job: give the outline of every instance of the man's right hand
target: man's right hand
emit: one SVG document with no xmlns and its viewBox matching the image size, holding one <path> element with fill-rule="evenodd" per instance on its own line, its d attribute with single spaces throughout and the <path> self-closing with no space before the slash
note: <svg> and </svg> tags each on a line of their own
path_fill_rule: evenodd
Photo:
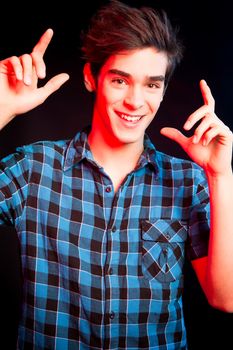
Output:
<svg viewBox="0 0 233 350">
<path fill-rule="evenodd" d="M 53 34 L 52 29 L 48 29 L 42 36 L 31 52 L 31 54 L 25 54 L 19 57 L 14 56 L 0 61 L 0 129 L 1 129 L 18 114 L 25 113 L 43 103 L 47 97 L 61 87 L 69 78 L 68 74 L 64 73 L 59 74 L 50 79 L 44 86 L 38 88 L 38 79 L 43 79 L 46 75 L 46 69 L 43 57 L 46 50 L 52 38 Z"/>
</svg>

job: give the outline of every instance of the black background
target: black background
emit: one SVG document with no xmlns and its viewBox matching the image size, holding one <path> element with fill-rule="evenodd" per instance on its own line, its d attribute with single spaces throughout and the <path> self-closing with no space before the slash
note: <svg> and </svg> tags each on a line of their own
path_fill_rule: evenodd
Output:
<svg viewBox="0 0 233 350">
<path fill-rule="evenodd" d="M 16 118 L 1 131 L 0 148 L 0 156 L 2 157 L 14 151 L 15 147 L 43 139 L 60 139 L 73 137 L 77 131 L 91 122 L 92 98 L 85 90 L 82 78 L 82 61 L 80 57 L 80 33 L 88 24 L 88 20 L 98 7 L 108 1 L 83 2 L 65 1 L 59 4 L 53 1 L 15 4 L 9 3 L 1 4 L 0 39 L 0 59 L 13 55 L 29 53 L 43 32 L 50 27 L 54 29 L 54 36 L 45 56 L 47 67 L 47 79 L 61 72 L 70 73 L 70 80 L 58 91 L 48 98 L 44 104 L 29 112 Z M 233 72 L 233 31 L 230 1 L 215 2 L 209 1 L 143 1 L 123 1 L 128 4 L 138 6 L 146 5 L 165 9 L 174 25 L 180 27 L 180 35 L 185 47 L 184 59 L 178 68 L 168 88 L 163 102 L 155 119 L 147 130 L 157 148 L 172 155 L 187 158 L 187 156 L 176 143 L 160 135 L 159 130 L 164 126 L 173 126 L 181 129 L 185 119 L 203 103 L 199 87 L 199 80 L 205 78 L 210 87 L 216 102 L 216 114 L 233 130 L 233 96 L 232 92 Z M 208 305 L 192 271 L 187 264 L 185 303 L 186 319 L 190 349 L 229 349 L 232 338 L 229 328 L 233 321 L 233 316 L 214 309 Z M 2 229 L 0 236 L 0 273 L 1 289 L 0 302 L 2 327 L 1 342 L 6 342 L 8 349 L 15 349 L 16 328 L 19 312 L 20 290 L 20 275 L 18 242 L 15 233 Z"/>
</svg>

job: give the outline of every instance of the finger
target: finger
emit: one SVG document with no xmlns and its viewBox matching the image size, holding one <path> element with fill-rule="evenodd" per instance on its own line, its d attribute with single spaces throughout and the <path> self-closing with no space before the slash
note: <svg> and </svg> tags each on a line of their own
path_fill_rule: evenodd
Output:
<svg viewBox="0 0 233 350">
<path fill-rule="evenodd" d="M 39 88 L 41 103 L 45 101 L 44 100 L 54 92 L 60 88 L 69 78 L 69 75 L 65 73 L 61 73 L 50 79 L 43 87 Z"/>
<path fill-rule="evenodd" d="M 203 143 L 202 141 L 203 146 L 208 146 L 211 141 L 218 135 L 219 135 L 220 129 L 220 127 L 215 125 L 216 126 L 214 126 L 209 130 L 208 130 L 203 138 Z"/>
<path fill-rule="evenodd" d="M 193 139 L 193 143 L 198 143 L 204 134 L 210 129 L 218 125 L 220 127 L 223 129 L 227 130 L 229 129 L 218 117 L 214 115 L 215 116 L 210 115 L 206 115 L 203 119 L 199 126 L 196 128 Z"/>
<path fill-rule="evenodd" d="M 44 62 L 43 59 L 44 54 L 52 38 L 53 34 L 53 30 L 49 28 L 41 37 L 39 41 L 33 49 L 31 55 L 33 63 L 34 66 L 38 77 L 42 79 L 45 78 L 46 74 L 46 67 Z"/>
<path fill-rule="evenodd" d="M 211 108 L 214 112 L 215 102 L 215 101 L 213 97 L 210 89 L 205 80 L 201 80 L 200 83 L 200 87 L 203 99 L 205 104 L 211 107 Z"/>
<path fill-rule="evenodd" d="M 160 132 L 161 134 L 169 138 L 178 143 L 184 148 L 188 141 L 188 138 L 185 136 L 178 130 L 174 128 L 166 127 L 165 127 L 160 130 Z"/>
<path fill-rule="evenodd" d="M 22 80 L 23 76 L 22 71 L 22 66 L 20 60 L 17 56 L 13 56 L 9 58 L 1 61 L 0 64 L 0 73 L 7 74 L 11 74 L 9 75 L 15 74 L 17 80 Z"/>
<path fill-rule="evenodd" d="M 45 31 L 45 32 L 41 37 L 38 42 L 35 46 L 32 51 L 32 53 L 34 53 L 43 57 L 44 54 L 52 38 L 53 34 L 53 30 L 50 28 Z"/>
<path fill-rule="evenodd" d="M 208 115 L 206 116 L 205 116 L 200 124 L 196 129 L 194 133 L 193 142 L 194 143 L 198 143 L 205 133 L 211 128 L 217 124 L 212 122 L 214 121 Z"/>
<path fill-rule="evenodd" d="M 46 74 L 46 67 L 43 59 L 41 55 L 40 55 L 36 52 L 32 52 L 31 54 L 33 65 L 35 68 L 37 76 L 41 79 L 45 78 Z"/>
<path fill-rule="evenodd" d="M 229 128 L 223 128 L 222 126 L 218 125 L 212 125 L 212 126 L 205 134 L 202 139 L 202 142 L 203 146 L 208 146 L 211 141 L 218 137 L 218 141 L 221 142 L 221 139 L 224 144 L 223 140 L 227 141 L 226 140 L 229 138 L 231 139 L 232 138 L 232 134 Z"/>
<path fill-rule="evenodd" d="M 30 85 L 32 81 L 32 59 L 30 55 L 29 54 L 25 54 L 20 57 L 20 58 L 23 71 L 23 81 L 26 85 Z"/>
<path fill-rule="evenodd" d="M 209 106 L 207 105 L 203 105 L 197 110 L 189 116 L 185 123 L 183 127 L 185 130 L 189 130 L 200 120 L 205 116 L 212 112 Z"/>
</svg>

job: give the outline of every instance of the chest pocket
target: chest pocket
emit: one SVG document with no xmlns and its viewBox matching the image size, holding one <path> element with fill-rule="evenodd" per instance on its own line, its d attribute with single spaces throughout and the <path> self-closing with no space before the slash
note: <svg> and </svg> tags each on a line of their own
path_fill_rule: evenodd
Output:
<svg viewBox="0 0 233 350">
<path fill-rule="evenodd" d="M 155 278 L 160 282 L 171 282 L 180 278 L 183 270 L 185 251 L 184 253 L 185 242 L 187 238 L 187 225 L 178 220 L 169 220 L 159 219 L 153 222 L 145 220 L 141 221 L 142 254 L 142 271 L 145 277 L 151 280 Z"/>
</svg>

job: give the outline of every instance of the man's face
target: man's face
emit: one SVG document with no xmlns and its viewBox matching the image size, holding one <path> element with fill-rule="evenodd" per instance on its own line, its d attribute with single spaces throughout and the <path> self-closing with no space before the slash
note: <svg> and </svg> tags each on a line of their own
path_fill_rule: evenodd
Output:
<svg viewBox="0 0 233 350">
<path fill-rule="evenodd" d="M 165 74 L 168 62 L 167 57 L 164 53 L 156 51 L 153 47 L 144 49 L 127 51 L 110 57 L 103 66 L 100 71 L 98 78 L 96 90 L 96 99 L 94 108 L 93 131 L 97 128 L 99 132 L 115 146 L 132 143 L 143 144 L 143 140 L 145 131 L 153 119 L 158 109 L 163 98 Z"/>
</svg>

